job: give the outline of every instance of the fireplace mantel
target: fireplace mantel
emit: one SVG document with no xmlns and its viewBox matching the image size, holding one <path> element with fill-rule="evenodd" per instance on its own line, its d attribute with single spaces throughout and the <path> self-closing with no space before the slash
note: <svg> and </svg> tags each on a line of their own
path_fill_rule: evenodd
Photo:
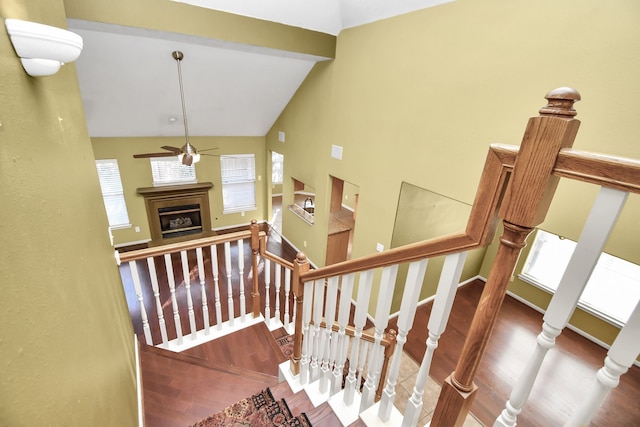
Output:
<svg viewBox="0 0 640 427">
<path fill-rule="evenodd" d="M 174 185 L 151 187 L 143 187 L 137 189 L 137 193 L 146 197 L 151 196 L 155 196 L 170 195 L 186 193 L 194 191 L 199 191 L 208 190 L 214 186 L 211 182 L 205 182 L 203 183 L 188 184 L 178 185 Z"/>
<path fill-rule="evenodd" d="M 136 192 L 144 197 L 147 213 L 152 245 L 161 245 L 183 240 L 205 237 L 214 234 L 211 228 L 211 223 L 208 192 L 214 185 L 210 182 L 202 183 L 138 188 Z"/>
</svg>

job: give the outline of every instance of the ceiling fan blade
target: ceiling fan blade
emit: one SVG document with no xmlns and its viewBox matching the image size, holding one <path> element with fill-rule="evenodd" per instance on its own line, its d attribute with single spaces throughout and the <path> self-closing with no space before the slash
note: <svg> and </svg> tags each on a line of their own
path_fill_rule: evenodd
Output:
<svg viewBox="0 0 640 427">
<path fill-rule="evenodd" d="M 217 150 L 220 148 L 218 147 L 213 147 L 215 148 L 202 149 L 198 150 L 199 153 L 203 153 L 201 152 L 205 151 Z"/>
<path fill-rule="evenodd" d="M 170 146 L 163 146 L 160 148 L 170 151 L 176 155 L 181 153 L 181 148 Z"/>
<path fill-rule="evenodd" d="M 204 153 L 199 152 L 200 155 L 205 156 L 210 156 L 219 157 L 222 155 L 218 154 L 214 154 Z"/>
<path fill-rule="evenodd" d="M 136 158 L 146 158 L 165 157 L 171 157 L 177 155 L 177 154 L 166 152 L 160 152 L 158 153 L 152 153 L 134 154 L 133 157 Z"/>
</svg>

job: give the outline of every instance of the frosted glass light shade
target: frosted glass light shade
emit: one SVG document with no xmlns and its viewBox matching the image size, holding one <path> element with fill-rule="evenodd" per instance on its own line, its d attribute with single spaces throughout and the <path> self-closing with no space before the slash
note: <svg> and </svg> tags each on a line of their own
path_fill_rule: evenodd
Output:
<svg viewBox="0 0 640 427">
<path fill-rule="evenodd" d="M 14 19 L 5 19 L 5 25 L 15 50 L 18 55 L 27 74 L 34 76 L 48 76 L 56 73 L 63 64 L 75 61 L 79 56 L 83 48 L 83 40 L 79 35 L 67 30 L 43 24 Z"/>
</svg>

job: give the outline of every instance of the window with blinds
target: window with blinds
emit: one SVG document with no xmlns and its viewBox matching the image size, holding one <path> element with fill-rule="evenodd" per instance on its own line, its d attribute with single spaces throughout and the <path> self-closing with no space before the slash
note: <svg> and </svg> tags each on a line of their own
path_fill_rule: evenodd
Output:
<svg viewBox="0 0 640 427">
<path fill-rule="evenodd" d="M 115 159 L 105 159 L 103 160 L 96 160 L 96 164 L 104 203 L 109 223 L 110 229 L 131 227 L 125 200 L 117 160 Z"/>
<path fill-rule="evenodd" d="M 223 199 L 223 213 L 241 212 L 256 209 L 255 174 L 255 156 L 252 154 L 244 154 L 240 155 L 220 155 Z"/>
<path fill-rule="evenodd" d="M 173 185 L 176 184 L 197 183 L 194 165 L 189 166 L 183 165 L 178 159 L 176 155 L 171 157 L 150 158 L 152 172 L 153 186 Z"/>
<path fill-rule="evenodd" d="M 590 313 L 620 327 L 625 324 L 640 299 L 640 265 L 638 265 L 603 252 L 580 298 L 578 306 Z M 522 272 L 519 277 L 527 282 L 553 293 L 557 290 L 562 277 L 576 246 L 576 242 L 542 230 L 537 230 L 535 238 Z"/>
<path fill-rule="evenodd" d="M 283 184 L 283 167 L 284 157 L 282 154 L 272 151 L 272 184 Z"/>
</svg>

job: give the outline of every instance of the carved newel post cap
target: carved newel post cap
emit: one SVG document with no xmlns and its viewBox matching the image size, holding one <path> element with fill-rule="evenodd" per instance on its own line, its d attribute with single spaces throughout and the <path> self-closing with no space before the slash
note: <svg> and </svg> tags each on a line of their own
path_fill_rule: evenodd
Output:
<svg viewBox="0 0 640 427">
<path fill-rule="evenodd" d="M 302 252 L 298 252 L 296 256 L 296 261 L 299 263 L 303 263 L 307 262 L 307 258 L 305 254 Z"/>
<path fill-rule="evenodd" d="M 574 117 L 577 113 L 573 108 L 573 104 L 581 99 L 580 94 L 575 89 L 568 87 L 560 87 L 549 92 L 545 97 L 549 103 L 546 106 L 539 110 L 540 115 L 567 117 Z"/>
</svg>

